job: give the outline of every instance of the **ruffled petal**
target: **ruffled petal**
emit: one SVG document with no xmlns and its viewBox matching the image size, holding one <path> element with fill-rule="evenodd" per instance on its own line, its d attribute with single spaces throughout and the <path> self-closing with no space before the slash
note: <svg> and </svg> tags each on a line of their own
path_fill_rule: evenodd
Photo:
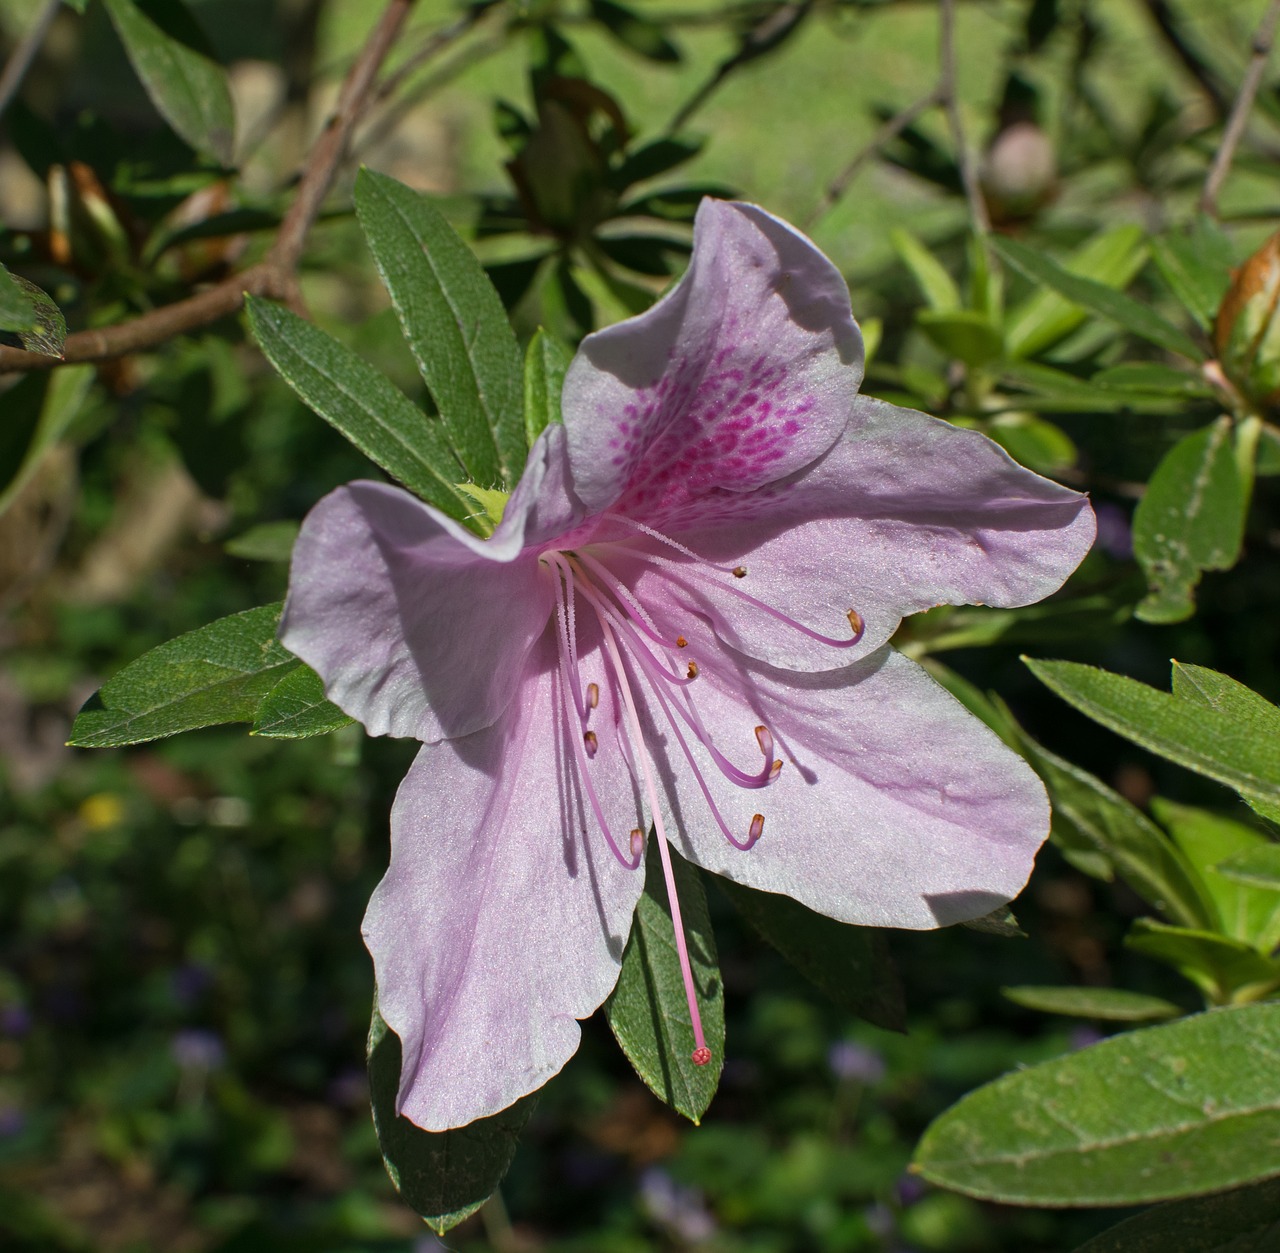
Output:
<svg viewBox="0 0 1280 1253">
<path fill-rule="evenodd" d="M 583 513 L 567 482 L 563 431 L 551 427 L 533 448 L 526 470 L 493 537 L 485 541 L 396 486 L 358 481 L 327 495 L 306 517 L 294 551 L 289 590 L 280 633 L 283 644 L 319 672 L 329 698 L 372 733 L 431 740 L 468 734 L 491 724 L 508 705 L 532 642 L 541 634 L 554 607 L 551 584 L 526 546 L 573 524 Z"/>
<path fill-rule="evenodd" d="M 1043 786 L 1028 765 L 912 662 L 888 647 L 840 671 L 795 676 L 732 657 L 705 634 L 690 639 L 688 653 L 702 671 L 691 691 L 705 729 L 724 756 L 751 771 L 760 767 L 753 727 L 768 726 L 783 766 L 778 779 L 761 789 L 744 789 L 725 780 L 699 741 L 685 737 L 730 832 L 745 842 L 755 813 L 764 815 L 763 837 L 748 851 L 737 849 L 723 836 L 673 735 L 665 734 L 657 752 L 682 852 L 704 868 L 749 886 L 787 895 L 828 916 L 853 924 L 928 929 L 980 916 L 1013 898 L 1024 886 L 1049 826 L 1049 807 Z M 650 688 L 649 717 L 657 718 Z"/>
<path fill-rule="evenodd" d="M 1088 498 L 1024 469 L 988 438 L 916 412 L 863 398 L 849 433 L 810 472 L 768 490 L 767 513 L 751 526 L 734 522 L 679 534 L 678 540 L 727 572 L 716 572 L 647 537 L 617 547 L 616 565 L 646 604 L 710 619 L 725 642 L 757 659 L 798 670 L 828 670 L 875 651 L 893 634 L 904 616 L 942 604 L 982 604 L 1009 608 L 1033 603 L 1056 591 L 1089 551 L 1096 530 Z M 818 634 L 849 639 L 848 610 L 856 610 L 866 625 L 859 645 L 845 651 L 820 642 L 748 601 L 751 596 Z M 651 554 L 644 562 L 625 556 L 626 548 Z M 746 576 L 736 580 L 727 569 L 745 567 Z"/>
<path fill-rule="evenodd" d="M 422 1128 L 439 1131 L 494 1113 L 546 1082 L 575 1053 L 580 1035 L 579 1022 L 598 1007 L 615 985 L 634 909 L 643 885 L 643 872 L 626 870 L 609 850 L 571 764 L 578 714 L 564 709 L 552 631 L 535 646 L 516 699 L 498 723 L 472 736 L 423 747 L 398 792 L 392 814 L 391 865 L 369 904 L 363 931 L 375 965 L 380 1013 L 403 1044 L 398 1110 Z M 602 685 L 601 703 L 593 718 L 601 749 L 590 770 L 607 817 L 630 830 L 636 809 L 630 776 L 617 743 L 617 720 L 608 689 Z M 599 656 L 582 662 L 588 677 Z"/>
<path fill-rule="evenodd" d="M 843 431 L 862 375 L 862 339 L 851 315 L 847 286 L 830 262 L 802 235 L 753 205 L 705 200 L 698 212 L 691 265 L 677 286 L 650 311 L 586 338 L 567 375 L 562 403 L 575 488 L 594 514 L 611 508 L 661 530 L 753 508 L 745 493 L 800 470 L 828 450 Z"/>
</svg>

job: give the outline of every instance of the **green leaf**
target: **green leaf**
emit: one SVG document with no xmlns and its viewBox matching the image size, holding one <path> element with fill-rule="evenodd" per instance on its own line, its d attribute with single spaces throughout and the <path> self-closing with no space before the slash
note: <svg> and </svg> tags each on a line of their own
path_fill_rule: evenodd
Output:
<svg viewBox="0 0 1280 1253">
<path fill-rule="evenodd" d="M 1017 361 L 1002 363 L 1000 374 L 1004 382 L 1028 393 L 1005 398 L 1016 408 L 1043 411 L 1126 413 L 1168 413 L 1183 409 L 1183 402 L 1160 393 L 1145 392 L 1126 387 L 1104 387 L 1093 380 L 1080 378 L 1065 371 L 1033 362 Z"/>
<path fill-rule="evenodd" d="M 65 318 L 54 300 L 39 287 L 25 278 L 5 271 L 3 275 L 8 287 L 15 288 L 25 304 L 26 314 L 20 320 L 26 324 L 27 329 L 0 329 L 0 344 L 21 348 L 30 352 L 61 359 L 67 333 Z"/>
<path fill-rule="evenodd" d="M 328 733 L 353 723 L 352 719 L 327 700 L 321 678 L 308 666 L 300 665 L 287 673 L 268 693 L 259 707 L 251 730 L 252 734 L 272 738 L 304 738 Z"/>
<path fill-rule="evenodd" d="M 1076 1249 L 1077 1253 L 1270 1253 L 1274 1250 L 1280 1217 L 1280 1180 L 1270 1180 L 1247 1187 L 1155 1206 L 1116 1225 Z"/>
<path fill-rule="evenodd" d="M 918 314 L 916 321 L 922 332 L 945 353 L 971 367 L 978 367 L 1000 357 L 1004 351 L 1000 329 L 984 314 L 969 310 L 936 311 L 926 310 Z"/>
<path fill-rule="evenodd" d="M 879 930 L 846 925 L 812 911 L 788 896 L 748 888 L 720 876 L 713 881 L 753 929 L 837 1006 L 878 1026 L 904 1032 L 906 1023 L 904 991 L 889 954 L 886 937 Z"/>
<path fill-rule="evenodd" d="M 1217 865 L 1241 854 L 1278 849 L 1259 832 L 1241 823 L 1206 810 L 1179 804 L 1157 797 L 1151 802 L 1154 815 L 1169 832 L 1198 872 L 1216 905 L 1219 918 L 1217 929 L 1235 939 L 1251 945 L 1264 954 L 1270 954 L 1280 942 L 1280 894 L 1263 886 L 1250 886 L 1218 872 Z"/>
<path fill-rule="evenodd" d="M 1051 836 L 1067 858 L 1087 873 L 1097 874 L 1097 867 L 1072 855 L 1078 853 L 1101 855 L 1108 870 L 1113 868 L 1137 893 L 1168 918 L 1192 927 L 1213 928 L 1217 916 L 1212 899 L 1187 858 L 1145 814 L 1089 773 L 1043 748 L 1024 733 L 1021 737 L 1021 749 L 1044 781 L 1052 803 Z"/>
<path fill-rule="evenodd" d="M 1280 808 L 1280 741 L 1259 737 L 1229 714 L 1211 707 L 1192 708 L 1189 702 L 1131 679 L 1081 664 L 1061 661 L 1038 661 L 1022 658 L 1036 676 L 1062 698 L 1093 719 L 1155 753 L 1234 788 L 1247 800 Z"/>
<path fill-rule="evenodd" d="M 616 1040 L 642 1080 L 660 1099 L 697 1124 L 716 1092 L 724 1059 L 725 1038 L 723 988 L 701 875 L 696 868 L 670 851 L 704 1032 L 713 1061 L 700 1067 L 691 1061 L 695 1043 L 661 866 L 654 834 L 649 841 L 645 889 L 638 903 L 617 986 L 603 1008 Z"/>
<path fill-rule="evenodd" d="M 1218 310 L 1230 284 L 1233 260 L 1230 242 L 1211 219 L 1201 216 L 1189 234 L 1171 234 L 1150 240 L 1152 255 L 1158 270 L 1174 295 L 1204 331 L 1211 331 Z"/>
<path fill-rule="evenodd" d="M 663 174 L 698 155 L 705 145 L 705 140 L 674 137 L 670 136 L 654 141 L 632 151 L 612 175 L 610 181 L 617 191 L 623 191 L 632 185 Z"/>
<path fill-rule="evenodd" d="M 913 276 L 931 310 L 943 314 L 961 310 L 961 298 L 957 285 L 943 266 L 917 237 L 903 228 L 895 228 L 890 233 L 891 244 Z"/>
<path fill-rule="evenodd" d="M 1137 919 L 1125 939 L 1125 946 L 1170 964 L 1195 984 L 1215 1003 L 1224 1003 L 1242 989 L 1250 989 L 1250 999 L 1280 984 L 1280 964 L 1265 957 L 1250 945 L 1215 932 L 1169 926 L 1150 919 Z"/>
<path fill-rule="evenodd" d="M 561 397 L 564 379 L 570 360 L 569 352 L 540 326 L 530 341 L 525 356 L 524 381 L 524 406 L 526 438 L 530 447 L 548 425 L 561 421 Z"/>
<path fill-rule="evenodd" d="M 1272 843 L 1263 843 L 1234 854 L 1218 864 L 1216 868 L 1219 874 L 1234 881 L 1280 892 L 1280 845 Z"/>
<path fill-rule="evenodd" d="M 1204 360 L 1204 353 L 1187 334 L 1143 304 L 1105 284 L 1072 272 L 1045 255 L 1006 237 L 992 236 L 992 245 L 1000 255 L 1034 283 L 1045 285 L 1069 301 L 1169 351 L 1183 355 L 1194 361 Z"/>
<path fill-rule="evenodd" d="M 975 1196 L 1007 1203 L 1041 1206 L 1131 1205 L 1218 1190 L 1280 1173 L 1280 1004 L 1261 1004 L 1218 1010 L 1116 1036 L 1091 1047 L 1006 1076 L 967 1096 L 930 1125 L 917 1150 L 914 1169 L 936 1184 Z"/>
<path fill-rule="evenodd" d="M 224 723 L 253 721 L 264 698 L 289 671 L 301 664 L 275 640 L 282 605 L 273 604 L 226 617 L 158 646 L 117 672 L 83 708 L 74 721 L 69 744 L 76 747 L 106 747 L 139 743 L 190 730 Z"/>
<path fill-rule="evenodd" d="M 610 0 L 590 0 L 592 15 L 616 39 L 630 50 L 652 61 L 667 64 L 677 63 L 682 59 L 679 50 L 664 34 L 660 25 L 648 18 Z"/>
<path fill-rule="evenodd" d="M 288 562 L 301 527 L 299 523 L 286 520 L 259 524 L 226 542 L 223 546 L 228 555 L 246 560 L 277 563 Z"/>
<path fill-rule="evenodd" d="M 14 332 L 30 332 L 37 329 L 36 313 L 19 282 L 4 266 L 0 264 L 0 330 Z"/>
<path fill-rule="evenodd" d="M 1130 389 L 1147 393 L 1158 393 L 1179 397 L 1212 399 L 1212 389 L 1200 378 L 1188 372 L 1154 362 L 1126 362 L 1102 370 L 1092 376 L 1089 384 L 1114 389 Z"/>
<path fill-rule="evenodd" d="M 1038 291 L 1010 312 L 1006 324 L 1006 343 L 1011 357 L 1031 357 L 1057 343 L 1085 320 L 1085 311 L 1053 290 L 1038 284 Z M 1146 250 L 1141 231 L 1135 226 L 1123 225 L 1100 233 L 1084 243 L 1064 263 L 1068 272 L 1117 288 L 1126 286 L 1146 260 Z"/>
<path fill-rule="evenodd" d="M 441 415 L 445 431 L 472 480 L 485 487 L 512 486 L 522 473 L 527 452 L 522 417 L 522 381 L 519 349 L 500 299 L 477 259 L 428 199 L 389 177 L 362 168 L 356 183 L 356 204 L 359 220 L 421 373 Z"/>
<path fill-rule="evenodd" d="M 104 0 L 105 6 L 134 69 L 157 110 L 179 136 L 198 151 L 209 154 L 225 166 L 232 161 L 235 127 L 234 109 L 224 70 L 207 54 L 203 35 L 180 0 Z"/>
<path fill-rule="evenodd" d="M 27 375 L 3 394 L 4 421 L 0 425 L 0 516 L 6 511 L 51 450 L 63 436 L 83 405 L 96 375 L 91 365 L 63 367 L 55 371 Z"/>
<path fill-rule="evenodd" d="M 1209 668 L 1175 661 L 1172 661 L 1172 694 L 1179 699 L 1217 710 L 1234 718 L 1261 737 L 1280 737 L 1280 709 L 1245 685 L 1227 675 Z"/>
<path fill-rule="evenodd" d="M 422 412 L 383 375 L 335 339 L 282 306 L 249 296 L 246 301 L 251 329 L 266 356 L 303 401 L 385 471 L 423 499 L 457 520 L 465 520 L 473 510 L 472 502 L 455 485 L 462 472 L 437 422 Z"/>
<path fill-rule="evenodd" d="M 986 914 L 962 921 L 959 925 L 979 933 L 991 935 L 1006 939 L 1026 939 L 1027 935 L 1018 922 L 1009 905 L 1004 904 Z"/>
<path fill-rule="evenodd" d="M 1059 987 L 1054 986 L 1014 986 L 1001 989 L 1002 995 L 1015 1004 L 1042 1012 L 1107 1021 L 1132 1022 L 1149 1022 L 1181 1016 L 1184 1011 L 1176 1005 L 1162 998 L 1115 988 Z"/>
<path fill-rule="evenodd" d="M 1007 413 L 994 418 L 985 428 L 987 434 L 1021 464 L 1040 473 L 1051 474 L 1074 467 L 1078 457 L 1076 447 L 1068 435 L 1057 425 L 1027 413 Z"/>
<path fill-rule="evenodd" d="M 1231 419 L 1225 417 L 1180 440 L 1161 461 L 1135 511 L 1133 523 L 1133 550 L 1148 580 L 1149 592 L 1135 612 L 1140 619 L 1157 624 L 1183 621 L 1194 613 L 1193 591 L 1204 570 L 1230 569 L 1238 557 L 1243 537 L 1246 500 L 1232 440 Z"/>
<path fill-rule="evenodd" d="M 375 1005 L 368 1042 L 368 1065 L 374 1123 L 385 1167 L 402 1199 L 440 1236 L 476 1211 L 495 1191 L 509 1167 L 522 1132 L 536 1104 L 536 1095 L 529 1095 L 496 1114 L 446 1132 L 426 1132 L 395 1112 L 401 1067 L 401 1045 L 398 1037 L 386 1026 Z"/>
</svg>

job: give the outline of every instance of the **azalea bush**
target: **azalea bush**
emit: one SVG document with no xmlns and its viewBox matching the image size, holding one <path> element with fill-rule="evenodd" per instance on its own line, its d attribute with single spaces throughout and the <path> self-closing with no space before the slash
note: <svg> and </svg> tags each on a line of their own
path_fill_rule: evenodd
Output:
<svg viewBox="0 0 1280 1253">
<path fill-rule="evenodd" d="M 0 1000 L 0 1232 L 16 1249 L 955 1249 L 1261 1250 L 1280 1219 L 1276 1042 L 1280 1035 L 1280 723 L 1272 476 L 1280 470 L 1280 250 L 1271 236 L 1276 122 L 1268 59 L 1280 4 L 1106 6 L 1096 0 L 886 6 L 869 0 L 688 7 L 635 3 L 282 4 L 265 17 L 232 0 L 0 6 L 15 36 L 0 88 L 7 130 L 0 204 L 0 546 L 8 582 Z"/>
</svg>

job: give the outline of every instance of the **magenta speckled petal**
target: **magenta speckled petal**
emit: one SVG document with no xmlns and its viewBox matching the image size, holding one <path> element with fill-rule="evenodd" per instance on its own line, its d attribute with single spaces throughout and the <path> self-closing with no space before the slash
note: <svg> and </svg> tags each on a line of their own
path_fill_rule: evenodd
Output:
<svg viewBox="0 0 1280 1253">
<path fill-rule="evenodd" d="M 751 491 L 802 468 L 830 448 L 845 427 L 861 379 L 862 347 L 843 279 L 827 259 L 793 229 L 754 206 L 706 200 L 698 212 L 691 266 L 679 284 L 649 312 L 586 338 L 566 378 L 563 407 L 575 487 L 593 513 L 612 508 L 662 530 L 686 527 L 701 518 L 757 517 Z"/>
<path fill-rule="evenodd" d="M 420 1127 L 440 1131 L 494 1113 L 545 1083 L 574 1054 L 581 1036 L 578 1020 L 592 1014 L 615 985 L 635 905 L 643 886 L 643 872 L 624 868 L 607 848 L 570 762 L 575 752 L 567 738 L 578 714 L 563 710 L 554 641 L 549 632 L 531 653 L 518 700 L 495 725 L 472 736 L 423 747 L 400 788 L 392 814 L 392 865 L 370 901 L 363 929 L 375 965 L 380 1013 L 403 1042 L 399 1110 Z M 591 771 L 608 818 L 632 827 L 631 780 L 616 738 L 615 712 L 606 690 L 596 715 L 601 748 Z M 598 675 L 598 655 L 583 658 L 587 673 Z"/>
<path fill-rule="evenodd" d="M 425 740 L 468 734 L 490 724 L 512 700 L 529 646 L 545 627 L 553 602 L 551 590 L 525 545 L 531 531 L 536 540 L 570 527 L 582 513 L 565 480 L 563 432 L 555 427 L 536 446 L 495 536 L 486 542 L 397 487 L 358 481 L 329 494 L 307 516 L 294 551 L 289 592 L 280 633 L 283 644 L 319 672 L 329 698 L 370 732 Z"/>
<path fill-rule="evenodd" d="M 855 924 L 920 929 L 942 926 L 982 915 L 1013 898 L 1026 882 L 1050 821 L 1045 790 L 1031 768 L 914 663 L 887 647 L 843 670 L 798 677 L 733 659 L 705 633 L 691 640 L 687 651 L 702 669 L 691 694 L 711 740 L 731 759 L 747 765 L 757 752 L 753 727 L 765 724 L 773 736 L 782 772 L 766 789 L 748 790 L 726 783 L 700 743 L 691 747 L 729 831 L 745 838 L 755 813 L 764 815 L 763 835 L 747 852 L 734 848 L 721 832 L 685 758 L 668 735 L 661 750 L 683 852 L 702 867 L 754 888 L 783 893 L 830 917 Z"/>
<path fill-rule="evenodd" d="M 1087 498 L 1023 468 L 983 435 L 878 401 L 860 399 L 855 426 L 817 467 L 774 489 L 772 524 L 733 524 L 681 534 L 682 542 L 716 565 L 746 569 L 745 578 L 708 577 L 705 568 L 650 540 L 640 544 L 657 558 L 635 563 L 634 586 L 654 585 L 654 598 L 711 618 L 727 643 L 761 660 L 799 670 L 827 670 L 874 651 L 891 636 L 904 616 L 941 604 L 983 604 L 1009 608 L 1035 602 L 1057 590 L 1091 547 L 1096 525 Z M 866 624 L 860 644 L 843 655 L 756 610 L 743 593 L 781 609 L 815 631 L 830 636 L 847 635 L 846 613 L 853 608 Z"/>
</svg>

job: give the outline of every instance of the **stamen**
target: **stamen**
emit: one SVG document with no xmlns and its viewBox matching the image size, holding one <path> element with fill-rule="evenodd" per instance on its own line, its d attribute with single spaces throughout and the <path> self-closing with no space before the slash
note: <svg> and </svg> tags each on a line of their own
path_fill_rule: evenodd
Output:
<svg viewBox="0 0 1280 1253">
<path fill-rule="evenodd" d="M 676 646 L 683 649 L 689 644 L 686 638 L 682 636 L 678 636 L 676 642 Z"/>
<path fill-rule="evenodd" d="M 590 709 L 597 709 L 599 702 L 599 685 L 593 682 L 588 684 L 586 692 L 587 704 Z"/>
<path fill-rule="evenodd" d="M 589 759 L 594 759 L 598 750 L 598 740 L 595 731 L 586 731 L 583 736 L 584 748 Z"/>
<path fill-rule="evenodd" d="M 630 847 L 633 856 L 639 857 L 643 851 L 643 831 L 639 828 L 634 828 L 630 833 Z"/>
<path fill-rule="evenodd" d="M 763 832 L 764 822 L 764 816 L 758 813 L 753 816 L 749 829 L 748 840 L 748 847 L 753 846 L 760 838 Z"/>
<path fill-rule="evenodd" d="M 744 577 L 746 573 L 745 567 L 739 566 L 735 568 L 716 565 L 686 546 L 658 531 L 632 518 L 613 514 L 605 514 L 612 521 L 621 522 L 631 526 L 635 529 L 703 565 L 722 573 L 731 573 L 738 578 Z"/>
<path fill-rule="evenodd" d="M 755 737 L 766 760 L 772 760 L 774 752 L 774 744 L 772 735 L 764 725 L 757 725 L 755 729 Z"/>
<path fill-rule="evenodd" d="M 674 930 L 676 944 L 696 1046 L 692 1056 L 696 1064 L 706 1064 L 711 1056 L 703 1031 L 665 829 L 651 763 L 644 744 L 642 728 L 618 645 L 610 622 L 602 612 L 600 604 L 595 604 L 605 646 L 629 720 L 637 757 L 640 763 L 660 855 Z"/>
<path fill-rule="evenodd" d="M 687 669 L 687 678 L 691 680 L 697 677 L 699 673 L 699 668 L 696 662 L 689 662 Z"/>
<path fill-rule="evenodd" d="M 771 782 L 776 779 L 779 775 L 783 766 L 782 759 L 775 759 L 772 764 L 769 775 L 769 781 Z"/>
<path fill-rule="evenodd" d="M 732 573 L 735 578 L 740 579 L 745 578 L 747 574 L 747 570 L 745 566 L 740 565 L 733 568 Z"/>
<path fill-rule="evenodd" d="M 847 610 L 847 617 L 854 634 L 854 643 L 861 638 L 865 629 L 865 622 L 862 616 L 854 609 Z"/>
</svg>

